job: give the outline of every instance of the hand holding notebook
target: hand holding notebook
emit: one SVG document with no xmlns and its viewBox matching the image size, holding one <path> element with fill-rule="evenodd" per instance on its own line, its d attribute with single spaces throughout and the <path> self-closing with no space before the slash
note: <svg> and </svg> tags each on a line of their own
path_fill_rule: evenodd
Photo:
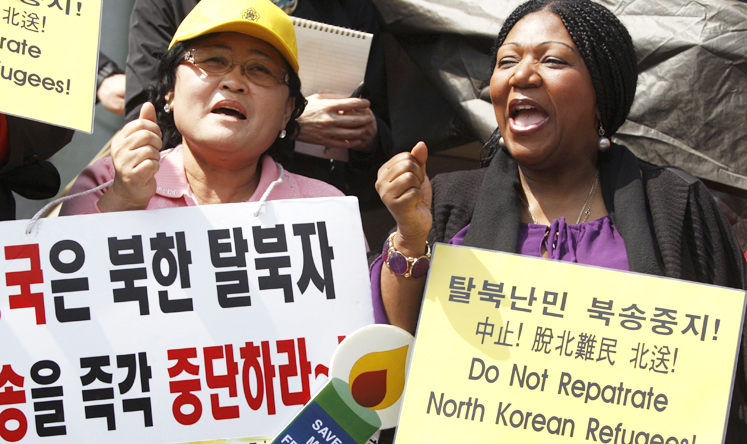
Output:
<svg viewBox="0 0 747 444">
<path fill-rule="evenodd" d="M 377 130 L 375 118 L 366 99 L 350 98 L 350 92 L 357 89 L 364 77 L 372 38 L 372 34 L 347 29 L 293 17 L 297 37 L 302 91 L 309 101 L 306 110 L 299 120 L 303 127 L 296 141 L 296 151 L 318 157 L 347 161 L 349 149 L 368 150 L 373 148 Z"/>
</svg>

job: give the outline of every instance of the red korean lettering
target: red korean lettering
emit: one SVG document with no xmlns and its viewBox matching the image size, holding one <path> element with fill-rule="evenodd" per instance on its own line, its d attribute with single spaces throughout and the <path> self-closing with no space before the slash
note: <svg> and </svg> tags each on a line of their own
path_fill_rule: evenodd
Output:
<svg viewBox="0 0 747 444">
<path fill-rule="evenodd" d="M 193 392 L 201 390 L 201 384 L 199 379 L 169 381 L 170 392 L 179 394 L 174 401 L 172 408 L 172 412 L 176 421 L 183 425 L 191 425 L 196 423 L 200 419 L 202 412 L 202 407 L 200 399 Z M 168 359 L 177 361 L 173 366 L 168 369 L 170 380 L 183 373 L 191 374 L 196 376 L 199 375 L 199 365 L 192 364 L 188 359 L 197 358 L 197 352 L 195 347 L 186 349 L 168 350 Z M 184 413 L 181 408 L 186 405 L 192 406 L 192 413 Z"/>
<path fill-rule="evenodd" d="M 19 441 L 25 436 L 28 426 L 26 418 L 21 410 L 14 408 L 9 408 L 4 410 L 0 411 L 0 438 L 9 442 L 15 442 Z M 0 406 L 5 405 L 22 404 L 26 402 L 25 390 L 16 390 L 12 387 L 23 388 L 24 382 L 24 378 L 14 372 L 10 365 L 4 365 L 0 371 L 0 389 L 7 384 L 11 385 L 0 391 Z M 8 427 L 8 423 L 12 421 L 17 422 L 18 426 L 12 430 Z"/>
<path fill-rule="evenodd" d="M 43 283 L 43 275 L 40 263 L 39 249 L 38 244 L 29 244 L 27 245 L 5 246 L 5 252 L 6 260 L 26 259 L 30 259 L 30 270 L 6 273 L 6 282 L 7 286 L 20 286 L 20 294 L 9 296 L 9 305 L 11 309 L 30 308 L 34 308 L 36 316 L 36 322 L 38 326 L 46 323 L 46 319 L 44 305 L 43 293 L 31 293 L 31 284 L 39 284 Z"/>
<path fill-rule="evenodd" d="M 261 346 L 255 346 L 252 342 L 248 342 L 240 350 L 240 356 L 244 360 L 242 368 L 242 382 L 245 398 L 249 407 L 256 411 L 262 406 L 263 399 L 266 393 L 268 415 L 272 415 L 276 414 L 274 394 L 274 388 L 272 379 L 275 377 L 275 369 L 271 361 L 270 350 L 268 341 L 262 341 Z M 256 382 L 257 391 L 256 395 L 251 392 L 250 378 L 251 370 L 254 370 L 254 375 Z M 259 361 L 261 356 L 262 362 Z"/>
<path fill-rule="evenodd" d="M 229 388 L 229 397 L 233 398 L 237 397 L 237 386 L 236 377 L 238 374 L 238 366 L 234 358 L 232 345 L 226 345 L 224 354 L 224 346 L 205 347 L 204 352 L 206 375 L 207 386 L 212 389 L 221 388 Z M 210 394 L 212 414 L 215 420 L 219 420 L 235 418 L 239 418 L 239 407 L 235 405 L 233 406 L 221 406 L 218 392 Z M 227 370 L 225 375 L 215 375 L 214 369 L 213 360 L 226 358 L 226 368 Z"/>
<path fill-rule="evenodd" d="M 278 353 L 285 353 L 288 357 L 288 364 L 278 366 L 281 391 L 281 397 L 284 405 L 288 406 L 295 405 L 304 405 L 310 398 L 309 376 L 311 373 L 311 363 L 307 360 L 305 342 L 305 338 L 298 338 L 298 359 L 296 359 L 296 353 L 293 339 L 277 341 L 277 349 Z M 299 376 L 299 370 L 300 368 L 301 390 L 297 392 L 291 392 L 289 388 L 289 378 Z"/>
</svg>

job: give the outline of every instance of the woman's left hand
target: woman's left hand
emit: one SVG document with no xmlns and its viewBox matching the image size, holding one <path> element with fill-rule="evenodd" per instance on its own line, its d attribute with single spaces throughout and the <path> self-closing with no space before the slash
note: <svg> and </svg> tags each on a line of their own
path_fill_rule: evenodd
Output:
<svg viewBox="0 0 747 444">
<path fill-rule="evenodd" d="M 109 111 L 115 114 L 122 115 L 124 114 L 125 95 L 125 85 L 126 83 L 125 74 L 113 74 L 102 81 L 97 90 L 97 97 L 104 108 Z"/>
<path fill-rule="evenodd" d="M 162 134 L 157 123 L 156 111 L 152 103 L 146 101 L 141 108 L 139 118 L 127 124 L 113 137 L 111 152 L 112 162 L 115 172 L 113 185 L 100 197 L 97 205 L 101 212 L 106 212 L 145 209 L 151 198 L 155 195 L 157 187 L 155 175 L 159 168 L 160 155 L 159 151 L 162 145 Z"/>
<path fill-rule="evenodd" d="M 370 102 L 366 99 L 348 97 L 344 95 L 333 93 L 319 93 L 307 97 L 308 103 L 304 112 L 297 120 L 301 125 L 301 130 L 297 138 L 298 141 L 321 145 L 331 148 L 356 150 L 370 152 L 374 150 L 376 144 L 377 128 L 376 118 L 370 108 Z"/>
</svg>

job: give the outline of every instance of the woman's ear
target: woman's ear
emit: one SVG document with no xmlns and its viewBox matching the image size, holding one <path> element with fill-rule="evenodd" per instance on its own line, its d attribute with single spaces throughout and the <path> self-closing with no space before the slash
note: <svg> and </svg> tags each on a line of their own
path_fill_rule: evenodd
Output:
<svg viewBox="0 0 747 444">
<path fill-rule="evenodd" d="M 283 126 L 279 129 L 285 129 L 288 123 L 295 108 L 295 97 L 290 94 L 286 102 L 284 115 L 283 116 Z"/>
<path fill-rule="evenodd" d="M 165 101 L 168 106 L 169 104 L 170 109 L 173 110 L 173 103 L 174 91 L 173 89 L 167 93 L 164 98 Z"/>
</svg>

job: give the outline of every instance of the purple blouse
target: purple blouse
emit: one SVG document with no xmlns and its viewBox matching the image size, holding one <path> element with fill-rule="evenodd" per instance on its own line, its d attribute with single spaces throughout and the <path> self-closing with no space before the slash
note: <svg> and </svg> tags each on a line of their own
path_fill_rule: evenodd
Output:
<svg viewBox="0 0 747 444">
<path fill-rule="evenodd" d="M 543 243 L 548 253 L 548 257 L 552 259 L 620 270 L 630 271 L 624 242 L 608 215 L 597 220 L 573 225 L 566 223 L 565 218 L 554 220 L 550 226 L 520 223 L 518 253 L 529 256 L 542 257 L 542 249 Z M 384 261 L 380 255 L 372 264 L 370 270 L 372 297 L 375 323 L 388 323 L 382 302 L 380 285 L 381 269 Z M 454 245 L 461 245 L 469 228 L 468 224 L 448 242 Z"/>
</svg>

